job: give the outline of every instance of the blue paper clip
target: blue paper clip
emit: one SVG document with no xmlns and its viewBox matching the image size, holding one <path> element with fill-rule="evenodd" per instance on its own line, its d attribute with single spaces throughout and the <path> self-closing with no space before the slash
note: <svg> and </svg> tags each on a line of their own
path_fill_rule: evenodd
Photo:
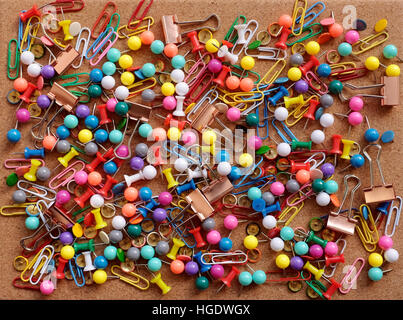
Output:
<svg viewBox="0 0 403 320">
<path fill-rule="evenodd" d="M 244 174 L 244 177 L 238 183 L 234 185 L 234 189 L 235 188 L 241 187 L 244 182 L 255 170 L 263 161 L 263 156 L 261 156 L 259 161 L 253 166 L 247 174 Z"/>
<path fill-rule="evenodd" d="M 105 43 L 109 40 L 114 33 L 113 27 L 109 27 L 98 36 L 98 37 L 93 43 L 87 50 L 85 54 L 85 58 L 88 60 L 90 60 L 95 57 L 102 48 Z M 88 55 L 92 50 L 93 54 L 93 55 L 89 57 L 88 56 Z M 94 53 L 94 48 L 96 47 L 97 48 Z"/>
<path fill-rule="evenodd" d="M 280 121 L 279 121 L 281 124 L 285 133 L 286 133 L 291 140 L 288 140 L 287 138 L 280 130 L 275 124 L 276 120 L 277 121 L 279 120 L 273 119 L 272 124 L 275 129 L 277 133 L 280 137 L 285 143 L 291 144 L 293 139 L 294 140 L 299 141 L 292 132 L 285 124 L 284 122 Z"/>
<path fill-rule="evenodd" d="M 253 185 L 254 187 L 261 188 L 266 185 L 274 183 L 275 182 L 274 178 L 272 181 L 267 181 L 268 178 L 273 177 L 275 177 L 272 175 L 267 175 L 269 176 L 262 177 L 242 184 L 237 187 L 238 188 L 244 187 L 248 186 Z M 234 192 L 231 194 L 236 195 L 241 194 L 246 192 L 250 189 L 249 188 L 238 192 Z"/>
<path fill-rule="evenodd" d="M 17 49 L 20 50 L 21 43 L 23 36 L 23 23 L 20 17 L 19 16 L 18 29 L 17 47 L 18 45 Z M 22 12 L 26 12 L 24 11 L 26 10 L 22 11 Z"/>
<path fill-rule="evenodd" d="M 77 264 L 77 257 L 79 256 L 75 256 L 74 259 L 70 259 L 69 262 L 69 266 L 70 272 L 75 283 L 77 287 L 83 287 L 85 284 L 85 279 L 83 271 Z M 80 279 L 81 277 L 82 281 L 81 283 L 80 283 L 77 282 L 77 278 Z M 75 266 L 74 267 L 71 261 L 74 260 L 74 262 Z"/>
<path fill-rule="evenodd" d="M 323 2 L 319 1 L 315 3 L 312 6 L 307 9 L 305 13 L 305 17 L 304 21 L 305 21 L 304 25 L 302 26 L 303 28 L 311 24 L 326 8 L 325 4 Z M 313 11 L 314 8 L 319 5 L 322 5 L 322 9 L 317 12 Z M 296 23 L 299 23 L 301 16 L 300 16 L 296 18 Z M 307 18 L 311 16 L 314 16 L 309 20 L 307 22 Z M 296 34 L 298 32 L 300 28 L 296 29 L 295 30 Z"/>
<path fill-rule="evenodd" d="M 257 127 L 257 136 L 263 140 L 267 139 L 269 136 L 269 126 L 268 113 L 267 100 L 267 96 L 265 96 L 264 99 L 263 119 L 263 123 L 262 125 L 260 120 Z M 259 128 L 266 128 L 266 135 L 264 136 L 260 134 L 260 132 Z M 259 118 L 259 108 L 260 107 L 256 108 L 256 114 Z"/>
</svg>

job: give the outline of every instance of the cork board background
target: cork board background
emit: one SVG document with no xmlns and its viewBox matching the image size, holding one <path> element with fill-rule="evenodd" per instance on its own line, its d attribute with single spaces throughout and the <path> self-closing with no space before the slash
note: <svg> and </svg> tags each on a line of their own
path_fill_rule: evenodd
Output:
<svg viewBox="0 0 403 320">
<path fill-rule="evenodd" d="M 221 284 L 220 280 L 210 283 L 209 289 L 201 292 L 195 288 L 195 278 L 184 275 L 173 275 L 164 263 L 162 270 L 162 279 L 173 288 L 169 294 L 162 296 L 159 288 L 151 284 L 149 290 L 141 291 L 118 280 L 110 279 L 103 286 L 92 285 L 79 288 L 72 282 L 67 280 L 59 281 L 55 292 L 49 297 L 42 296 L 39 292 L 14 288 L 11 282 L 19 273 L 13 269 L 13 259 L 21 253 L 20 239 L 30 234 L 24 225 L 24 216 L 1 217 L 0 299 L 114 299 L 118 300 L 161 299 L 272 299 L 306 299 L 305 289 L 295 294 L 287 290 L 286 283 L 272 283 L 259 286 L 252 285 L 239 292 L 240 284 L 234 280 L 232 288 L 224 288 L 217 296 L 216 291 Z M 154 17 L 155 25 L 151 28 L 157 39 L 163 39 L 160 17 L 164 14 L 176 14 L 181 21 L 203 19 L 212 13 L 218 14 L 221 18 L 222 28 L 213 36 L 221 41 L 233 21 L 240 13 L 259 22 L 259 30 L 264 30 L 283 13 L 291 14 L 294 2 L 290 0 L 249 0 L 228 2 L 216 0 L 155 0 L 148 14 Z M 11 157 L 10 153 L 22 151 L 25 146 L 33 147 L 29 137 L 29 129 L 33 122 L 18 126 L 24 138 L 15 146 L 6 142 L 6 132 L 15 125 L 15 106 L 8 104 L 5 98 L 7 93 L 12 87 L 12 82 L 6 77 L 7 51 L 8 40 L 17 36 L 18 25 L 17 12 L 32 7 L 32 1 L 21 0 L 11 7 L 7 1 L 1 0 L 0 5 L 1 11 L 6 18 L 1 20 L 1 39 L 2 46 L 0 88 L 3 101 L 0 116 L 0 136 L 4 138 L 0 148 L 0 163 Z M 396 135 L 394 143 L 384 145 L 381 160 L 386 181 L 393 184 L 397 195 L 402 195 L 402 181 L 403 169 L 401 165 L 402 137 L 402 114 L 400 107 L 390 108 L 382 108 L 378 99 L 365 98 L 365 105 L 363 113 L 367 115 L 372 126 L 382 133 L 387 130 L 394 130 Z M 360 33 L 362 37 L 372 33 L 375 22 L 382 18 L 389 19 L 388 32 L 391 38 L 383 45 L 363 54 L 362 59 L 372 54 L 381 58 L 381 51 L 386 44 L 395 44 L 401 51 L 403 43 L 403 36 L 400 31 L 401 13 L 403 9 L 403 2 L 396 0 L 374 1 L 326 1 L 327 8 L 321 17 L 329 17 L 332 9 L 337 22 L 341 23 L 343 18 L 342 10 L 345 5 L 355 5 L 359 17 L 368 23 L 368 29 Z M 394 268 L 379 283 L 371 282 L 367 276 L 368 263 L 364 268 L 357 285 L 357 289 L 344 296 L 339 293 L 335 294 L 332 299 L 403 299 L 403 292 L 401 286 L 403 277 L 402 258 L 396 264 L 383 267 L 385 269 Z M 364 146 L 363 132 L 367 128 L 365 123 L 352 129 L 348 137 L 348 122 L 336 117 L 335 125 L 325 131 L 327 138 L 324 146 L 331 148 L 331 134 L 338 133 L 359 143 Z M 76 13 L 66 13 L 65 17 L 91 28 L 106 2 L 98 0 L 86 1 L 85 9 Z M 303 210 L 292 223 L 292 227 L 301 226 L 306 227 L 310 218 L 327 214 L 332 207 L 321 208 L 312 200 L 308 200 Z M 346 265 L 351 263 L 359 256 L 367 260 L 368 254 L 362 246 L 357 236 L 347 236 L 348 245 L 345 251 Z M 268 243 L 264 242 L 258 245 L 262 252 L 262 258 L 257 264 L 249 264 L 256 270 L 276 270 L 274 261 L 277 254 L 270 250 Z M 121 23 L 125 25 L 138 2 L 116 0 L 117 11 L 121 16 Z M 0 205 L 10 204 L 12 192 L 16 189 L 5 186 L 5 179 L 12 171 L 1 169 Z M 303 121 L 294 127 L 293 131 L 301 141 L 306 141 L 314 129 L 319 129 L 319 123 L 310 123 L 307 130 L 303 132 Z M 134 64 L 139 66 L 150 61 L 150 49 L 144 46 L 139 52 L 130 53 L 134 58 Z M 357 175 L 361 178 L 362 186 L 369 186 L 369 168 L 366 164 L 363 168 L 345 171 Z M 245 230 L 245 224 L 241 224 L 231 235 L 235 248 L 241 248 Z M 401 252 L 403 248 L 403 233 L 400 225 L 394 237 L 394 248 Z M 335 98 L 335 102 L 330 111 L 344 113 L 348 112 L 348 106 Z M 263 74 L 272 66 L 273 62 L 257 61 L 255 71 Z M 165 190 L 159 178 L 148 184 L 156 193 Z M 352 82 L 357 85 L 374 83 L 372 78 L 367 77 Z M 329 47 L 334 48 L 342 41 L 341 37 L 323 46 L 322 51 Z M 354 205 L 359 206 L 363 200 L 362 189 L 359 189 Z M 342 265 L 337 268 L 335 278 L 338 282 L 343 278 Z M 338 195 L 342 197 L 342 174 L 337 174 L 336 179 L 340 186 Z M 123 50 L 127 49 L 125 41 L 120 39 L 115 46 Z M 219 230 L 224 232 L 222 218 L 217 216 L 217 225 Z M 46 162 L 50 169 L 56 166 L 55 158 Z M 160 119 L 152 117 L 151 125 L 161 124 Z M 149 273 L 143 269 L 138 272 L 150 279 Z M 182 47 L 180 53 L 184 54 L 190 47 Z M 379 90 L 375 89 L 367 92 L 377 94 Z M 248 269 L 244 266 L 240 266 L 241 272 Z M 102 249 L 98 248 L 96 253 L 101 255 Z M 147 183 L 138 183 L 139 188 Z M 157 112 L 164 115 L 164 109 Z M 273 38 L 269 46 L 274 46 Z M 349 57 L 342 61 L 352 61 Z M 137 136 L 134 142 L 141 141 Z M 344 161 L 339 168 L 346 166 Z M 386 63 L 382 56 L 381 62 Z M 258 239 L 265 239 L 262 235 Z M 121 170 L 119 176 L 125 171 Z"/>
</svg>

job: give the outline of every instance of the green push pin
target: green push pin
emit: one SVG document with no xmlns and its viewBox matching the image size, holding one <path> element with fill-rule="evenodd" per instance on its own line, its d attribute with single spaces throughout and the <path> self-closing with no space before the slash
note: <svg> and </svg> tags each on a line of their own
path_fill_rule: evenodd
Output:
<svg viewBox="0 0 403 320">
<path fill-rule="evenodd" d="M 263 155 L 270 151 L 270 147 L 265 145 L 265 146 L 260 147 L 255 153 L 258 155 Z"/>
<path fill-rule="evenodd" d="M 19 179 L 18 180 L 18 175 L 15 173 L 13 173 L 9 175 L 6 180 L 6 184 L 11 187 L 12 186 L 16 185 Z"/>
<path fill-rule="evenodd" d="M 312 242 L 318 244 L 324 248 L 326 247 L 328 241 L 320 238 L 319 237 L 315 235 L 313 231 L 310 231 L 307 239 L 306 240 L 307 243 Z"/>
<path fill-rule="evenodd" d="M 294 140 L 292 140 L 292 146 L 291 144 L 292 151 L 293 151 L 297 149 L 308 149 L 310 151 L 312 147 L 312 141 L 306 142 L 302 142 Z"/>
<path fill-rule="evenodd" d="M 124 253 L 123 249 L 119 248 L 117 250 L 117 257 L 120 262 L 125 262 L 125 251 Z"/>
<path fill-rule="evenodd" d="M 89 251 L 94 252 L 95 248 L 94 244 L 94 240 L 92 239 L 91 238 L 88 242 L 82 243 L 74 243 L 73 245 L 75 252 L 82 251 Z"/>
</svg>

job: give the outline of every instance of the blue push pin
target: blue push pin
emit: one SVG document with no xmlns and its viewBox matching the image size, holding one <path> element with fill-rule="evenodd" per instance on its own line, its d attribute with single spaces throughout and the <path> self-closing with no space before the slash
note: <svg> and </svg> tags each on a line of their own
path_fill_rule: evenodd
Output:
<svg viewBox="0 0 403 320">
<path fill-rule="evenodd" d="M 315 115 L 315 120 L 319 120 L 323 114 L 325 109 L 323 108 L 325 107 L 320 106 L 322 107 L 317 108 L 317 110 L 315 112 L 314 117 Z"/>
<path fill-rule="evenodd" d="M 178 194 L 179 195 L 184 192 L 190 190 L 195 190 L 196 188 L 196 186 L 193 179 L 191 181 L 183 185 L 181 185 L 177 186 L 176 190 Z"/>
<path fill-rule="evenodd" d="M 158 203 L 153 199 L 151 199 L 149 203 L 143 208 L 139 208 L 138 210 L 144 218 L 147 216 L 148 211 L 153 211 L 151 210 L 158 206 Z"/>
<path fill-rule="evenodd" d="M 24 150 L 24 155 L 25 159 L 35 158 L 39 157 L 44 158 L 45 156 L 45 149 L 43 148 L 35 150 L 37 149 L 34 149 L 32 150 L 27 147 Z"/>
<path fill-rule="evenodd" d="M 234 165 L 231 169 L 231 171 L 229 175 L 228 174 L 228 178 L 231 180 L 229 181 L 235 181 L 239 179 L 242 175 L 240 168 L 239 168 L 235 166 Z"/>
<path fill-rule="evenodd" d="M 196 260 L 200 267 L 200 272 L 203 273 L 209 271 L 211 269 L 211 265 L 209 265 L 205 264 L 205 262 L 202 258 L 202 252 L 200 251 L 197 253 L 193 255 L 195 256 L 193 256 Z"/>
<path fill-rule="evenodd" d="M 285 96 L 289 96 L 289 92 L 288 91 L 284 86 L 280 86 L 279 90 L 274 96 L 269 98 L 268 101 L 270 105 L 275 106 L 278 100 L 284 97 Z"/>
<path fill-rule="evenodd" d="M 281 209 L 279 201 L 278 201 L 274 204 L 264 208 L 261 212 L 263 216 L 264 217 L 265 217 L 270 213 L 277 211 L 280 211 Z"/>
<path fill-rule="evenodd" d="M 381 141 L 384 143 L 386 143 L 393 142 L 394 138 L 394 131 L 390 130 L 385 132 L 384 132 L 381 137 Z"/>
<path fill-rule="evenodd" d="M 119 183 L 113 186 L 111 190 L 112 190 L 112 192 L 115 196 L 123 194 L 125 189 L 126 189 L 126 184 L 124 182 L 120 182 L 122 183 Z"/>
<path fill-rule="evenodd" d="M 366 121 L 368 126 L 368 128 L 365 132 L 364 137 L 367 142 L 371 143 L 376 142 L 379 138 L 379 132 L 375 129 L 370 127 L 370 124 L 367 116 L 365 116 Z"/>
</svg>

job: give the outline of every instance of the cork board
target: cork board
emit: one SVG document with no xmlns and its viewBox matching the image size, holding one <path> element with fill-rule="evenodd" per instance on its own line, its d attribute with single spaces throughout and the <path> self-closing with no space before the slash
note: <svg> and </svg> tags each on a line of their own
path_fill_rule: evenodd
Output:
<svg viewBox="0 0 403 320">
<path fill-rule="evenodd" d="M 73 282 L 65 280 L 58 282 L 56 291 L 49 297 L 44 297 L 38 292 L 13 288 L 11 281 L 19 274 L 13 269 L 13 260 L 21 251 L 19 240 L 31 233 L 24 227 L 24 216 L 1 217 L 0 241 L 2 245 L 0 282 L 1 286 L 0 299 L 114 299 L 118 300 L 165 299 L 198 299 L 202 300 L 215 299 L 306 299 L 305 289 L 295 294 L 288 291 L 285 283 L 272 283 L 259 286 L 253 285 L 240 291 L 240 285 L 234 280 L 232 288 L 225 288 L 217 295 L 216 290 L 221 285 L 221 281 L 214 281 L 208 290 L 202 291 L 195 290 L 194 278 L 183 274 L 178 276 L 171 273 L 167 265 L 162 266 L 162 279 L 173 288 L 169 294 L 162 296 L 158 287 L 151 284 L 149 290 L 141 291 L 117 280 L 111 279 L 103 285 L 94 285 L 77 288 Z M 259 30 L 264 30 L 283 13 L 291 14 L 294 1 L 288 0 L 247 0 L 234 2 L 202 0 L 156 0 L 148 13 L 155 18 L 155 25 L 151 28 L 157 39 L 163 39 L 160 19 L 163 14 L 176 14 L 181 21 L 202 19 L 214 12 L 221 17 L 222 28 L 213 36 L 221 41 L 236 17 L 240 14 L 259 22 Z M 17 145 L 10 145 L 5 139 L 6 132 L 15 125 L 15 106 L 9 105 L 5 100 L 6 93 L 12 88 L 12 82 L 6 78 L 6 55 L 8 40 L 16 37 L 18 28 L 17 11 L 31 8 L 32 1 L 21 0 L 13 9 L 6 1 L 0 1 L 1 11 L 9 19 L 1 19 L 1 33 L 2 53 L 1 58 L 2 73 L 0 87 L 3 106 L 0 115 L 0 135 L 4 140 L 0 147 L 0 162 L 11 157 L 11 152 L 21 152 L 25 146 L 32 146 L 29 137 L 29 130 L 31 123 L 20 125 L 23 138 Z M 378 99 L 365 98 L 364 112 L 368 117 L 372 126 L 382 133 L 387 130 L 394 130 L 396 135 L 394 143 L 383 145 L 382 164 L 386 181 L 394 184 L 397 196 L 402 194 L 402 175 L 401 158 L 403 129 L 401 125 L 402 113 L 399 106 L 394 108 L 381 107 Z M 321 17 L 329 17 L 332 9 L 337 22 L 341 22 L 343 18 L 343 6 L 354 5 L 357 9 L 358 17 L 365 20 L 369 27 L 361 33 L 364 37 L 372 33 L 375 22 L 382 18 L 387 18 L 389 22 L 388 31 L 390 38 L 385 44 L 394 44 L 402 50 L 403 36 L 399 29 L 403 7 L 403 3 L 397 0 L 379 1 L 326 1 L 327 8 Z M 371 282 L 366 274 L 369 268 L 367 263 L 358 281 L 357 288 L 347 295 L 335 294 L 332 299 L 403 299 L 401 284 L 403 277 L 402 258 L 396 264 L 387 266 L 394 269 L 379 282 Z M 85 9 L 76 13 L 66 13 L 65 18 L 78 21 L 84 26 L 91 27 L 105 4 L 105 0 L 86 1 Z M 327 138 L 325 142 L 326 149 L 331 147 L 330 135 L 336 132 L 364 146 L 363 133 L 367 124 L 352 128 L 349 137 L 347 121 L 336 118 L 334 127 L 325 131 Z M 321 208 L 317 206 L 313 199 L 305 202 L 303 212 L 296 217 L 291 226 L 306 226 L 310 218 L 327 214 L 332 207 Z M 345 251 L 346 265 L 351 263 L 359 256 L 367 260 L 368 254 L 362 246 L 357 236 L 347 236 L 348 245 Z M 249 264 L 256 270 L 276 270 L 274 262 L 276 254 L 269 249 L 268 243 L 264 242 L 258 245 L 262 252 L 262 258 L 257 264 Z M 115 0 L 121 18 L 121 24 L 125 24 L 137 4 L 131 1 Z M 5 177 L 12 172 L 3 168 L 1 175 L 3 182 L 0 187 L 0 205 L 10 204 L 13 190 L 6 186 Z M 318 123 L 311 123 L 306 131 L 301 130 L 304 124 L 300 123 L 292 129 L 301 141 L 307 141 L 312 130 L 320 128 Z M 144 46 L 139 52 L 130 53 L 134 58 L 134 64 L 139 66 L 150 61 L 150 50 Z M 231 235 L 235 248 L 241 248 L 246 226 L 243 222 Z M 361 179 L 362 186 L 369 186 L 368 164 L 361 168 L 345 172 L 357 174 Z M 349 107 L 335 98 L 335 103 L 331 108 L 331 112 L 347 113 Z M 401 252 L 403 248 L 401 226 L 393 238 L 394 248 Z M 272 66 L 273 62 L 257 61 L 255 71 L 263 74 Z M 159 177 L 158 180 L 148 184 L 156 193 L 165 190 Z M 362 59 L 371 55 L 381 57 L 382 46 L 362 55 Z M 335 48 L 343 40 L 339 38 L 322 47 L 322 51 L 328 48 Z M 373 79 L 367 77 L 353 81 L 357 85 L 374 83 Z M 342 197 L 342 174 L 337 174 L 335 178 L 340 186 L 338 197 Z M 343 264 L 337 268 L 335 277 L 338 282 L 342 279 Z M 115 47 L 123 50 L 127 49 L 125 41 L 119 40 Z M 361 188 L 355 201 L 356 206 L 364 200 Z M 221 217 L 217 216 L 218 229 L 225 234 Z M 49 168 L 54 168 L 57 163 L 53 157 L 47 164 Z M 161 120 L 153 115 L 151 125 L 159 125 Z M 144 269 L 138 272 L 150 279 L 150 275 Z M 189 48 L 181 48 L 180 52 L 184 54 Z M 378 94 L 377 88 L 367 92 Z M 244 266 L 240 266 L 241 272 L 248 269 Z M 101 249 L 97 249 L 97 254 L 101 254 Z M 352 61 L 345 57 L 343 61 Z M 387 63 L 382 57 L 381 62 Z M 145 182 L 137 184 L 143 186 Z M 140 141 L 138 137 L 134 141 Z"/>
</svg>

